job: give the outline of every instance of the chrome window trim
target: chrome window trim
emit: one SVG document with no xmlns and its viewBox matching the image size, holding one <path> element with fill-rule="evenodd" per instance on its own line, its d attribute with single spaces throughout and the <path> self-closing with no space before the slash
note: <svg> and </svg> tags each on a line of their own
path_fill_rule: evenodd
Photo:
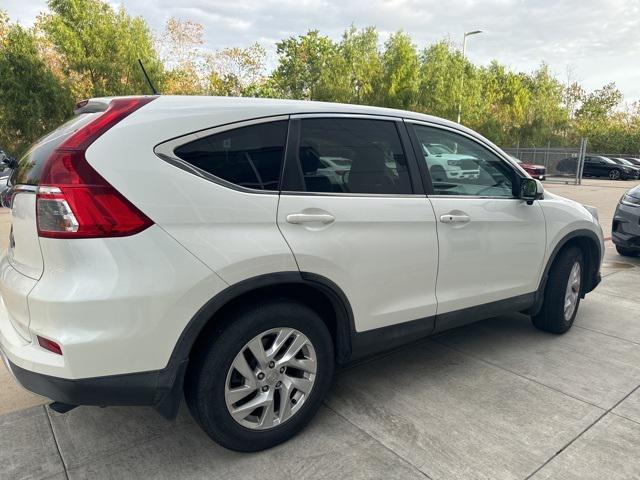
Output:
<svg viewBox="0 0 640 480">
<path fill-rule="evenodd" d="M 249 126 L 280 121 L 289 121 L 289 115 L 276 115 L 278 116 L 263 117 L 239 121 L 213 127 L 186 134 L 163 142 L 155 146 L 153 150 L 158 157 L 170 164 L 206 180 L 224 187 L 241 192 L 247 193 L 269 195 L 279 195 L 279 190 L 265 190 L 255 189 L 238 185 L 216 176 L 199 168 L 180 158 L 175 155 L 175 149 L 186 144 L 205 137 L 232 130 Z M 286 138 L 285 141 L 283 159 L 284 164 L 286 152 Z"/>
<path fill-rule="evenodd" d="M 408 123 L 449 131 L 455 134 L 460 135 L 488 150 L 505 163 L 519 178 L 525 178 L 507 157 L 493 147 L 482 139 L 456 128 L 436 123 L 406 118 L 403 120 Z M 509 197 L 501 196 L 464 195 L 429 194 L 428 198 L 456 198 L 479 199 L 523 200 L 514 196 Z"/>
</svg>

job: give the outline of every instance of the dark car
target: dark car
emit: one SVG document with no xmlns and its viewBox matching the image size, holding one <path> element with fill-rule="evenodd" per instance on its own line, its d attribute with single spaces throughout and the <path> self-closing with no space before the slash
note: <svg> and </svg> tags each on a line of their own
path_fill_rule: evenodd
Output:
<svg viewBox="0 0 640 480">
<path fill-rule="evenodd" d="M 624 165 L 627 166 L 631 168 L 635 171 L 635 175 L 634 178 L 637 179 L 640 177 L 640 167 L 637 166 L 632 162 L 626 159 L 619 157 L 607 157 L 616 163 L 620 165 Z"/>
<path fill-rule="evenodd" d="M 640 252 L 640 185 L 627 191 L 620 200 L 615 212 L 612 227 L 612 240 L 619 254 L 626 256 L 637 256 Z"/>
<path fill-rule="evenodd" d="M 640 159 L 632 157 L 622 157 L 626 160 L 630 162 L 635 166 L 636 166 L 640 167 Z"/>
<path fill-rule="evenodd" d="M 624 180 L 635 177 L 635 170 L 628 166 L 618 164 L 612 160 L 604 156 L 586 155 L 583 170 L 583 177 L 607 177 L 613 180 Z M 557 169 L 562 173 L 575 175 L 577 167 L 577 157 L 570 157 L 562 160 L 557 164 Z"/>
</svg>

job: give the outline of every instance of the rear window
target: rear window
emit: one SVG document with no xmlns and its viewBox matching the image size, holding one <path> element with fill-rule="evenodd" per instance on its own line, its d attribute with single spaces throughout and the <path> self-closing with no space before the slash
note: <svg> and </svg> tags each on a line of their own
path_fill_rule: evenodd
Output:
<svg viewBox="0 0 640 480">
<path fill-rule="evenodd" d="M 209 175 L 241 187 L 259 190 L 275 191 L 279 189 L 280 177 L 284 156 L 288 122 L 284 120 L 247 126 L 204 137 L 176 148 L 174 152 L 176 156 Z"/>
<path fill-rule="evenodd" d="M 68 138 L 73 133 L 91 121 L 98 114 L 94 113 L 87 113 L 74 117 L 43 137 L 36 141 L 21 158 L 18 163 L 18 167 L 14 169 L 11 177 L 9 181 L 9 185 L 38 185 L 42 168 L 46 160 L 54 150 Z"/>
</svg>

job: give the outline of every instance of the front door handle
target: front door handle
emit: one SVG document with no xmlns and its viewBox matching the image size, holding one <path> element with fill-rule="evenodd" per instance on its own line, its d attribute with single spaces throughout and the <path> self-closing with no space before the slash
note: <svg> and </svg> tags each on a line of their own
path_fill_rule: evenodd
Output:
<svg viewBox="0 0 640 480">
<path fill-rule="evenodd" d="M 470 221 L 471 220 L 469 216 L 467 215 L 461 214 L 446 214 L 440 216 L 440 221 L 443 223 L 466 223 Z"/>
<path fill-rule="evenodd" d="M 331 215 L 326 213 L 320 214 L 313 214 L 298 213 L 287 215 L 286 220 L 289 223 L 293 224 L 314 223 L 318 223 L 327 224 L 331 223 L 335 221 L 335 217 Z"/>
</svg>

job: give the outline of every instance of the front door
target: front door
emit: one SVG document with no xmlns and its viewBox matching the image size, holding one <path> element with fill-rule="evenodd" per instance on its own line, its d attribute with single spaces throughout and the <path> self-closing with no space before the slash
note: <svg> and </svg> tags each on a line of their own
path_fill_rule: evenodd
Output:
<svg viewBox="0 0 640 480">
<path fill-rule="evenodd" d="M 423 333 L 433 327 L 436 308 L 435 288 L 438 257 L 438 246 L 434 213 L 424 193 L 416 192 L 409 174 L 408 158 L 401 135 L 407 136 L 404 124 L 398 120 L 356 116 L 315 116 L 295 116 L 291 121 L 286 170 L 278 210 L 278 224 L 295 257 L 300 270 L 322 276 L 332 281 L 344 292 L 352 307 L 356 331 L 361 332 L 418 319 L 423 322 L 420 326 Z"/>
<path fill-rule="evenodd" d="M 415 141 L 420 145 L 443 144 L 456 154 L 449 154 L 454 165 L 465 164 L 468 169 L 474 164 L 478 174 L 469 178 L 433 180 L 433 194 L 429 195 L 436 217 L 440 253 L 436 294 L 438 302 L 438 318 L 443 314 L 522 296 L 536 291 L 546 249 L 546 233 L 544 215 L 538 201 L 531 205 L 516 197 L 517 173 L 511 164 L 471 137 L 456 131 L 426 124 L 412 123 Z M 430 168 L 448 160 L 446 153 L 435 159 L 425 153 L 423 160 L 426 174 Z M 439 331 L 444 325 L 437 325 Z"/>
</svg>

